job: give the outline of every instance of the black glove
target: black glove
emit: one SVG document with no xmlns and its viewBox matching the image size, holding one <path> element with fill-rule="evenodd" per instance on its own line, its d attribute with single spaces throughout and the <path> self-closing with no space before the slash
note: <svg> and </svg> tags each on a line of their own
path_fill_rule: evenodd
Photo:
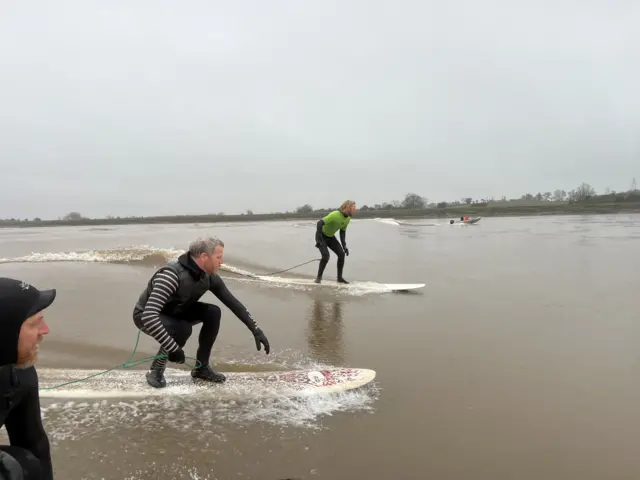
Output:
<svg viewBox="0 0 640 480">
<path fill-rule="evenodd" d="M 261 349 L 261 344 L 264 345 L 266 355 L 270 353 L 270 347 L 269 342 L 267 338 L 260 328 L 257 328 L 253 333 L 255 339 L 256 345 L 257 350 L 260 351 Z"/>
<path fill-rule="evenodd" d="M 24 480 L 23 470 L 21 466 L 15 458 L 5 452 L 0 451 L 0 478 L 4 480 Z"/>
<path fill-rule="evenodd" d="M 343 249 L 344 251 L 346 256 L 349 256 L 349 250 L 346 245 L 346 244 L 343 245 Z"/>
<path fill-rule="evenodd" d="M 167 357 L 169 361 L 179 364 L 184 364 L 185 362 L 185 356 L 184 352 L 182 348 L 178 348 L 178 350 L 168 353 Z"/>
<path fill-rule="evenodd" d="M 327 248 L 327 244 L 326 243 L 323 239 L 321 235 L 317 234 L 316 237 L 316 245 L 315 243 L 316 248 L 321 248 L 319 249 L 326 248 Z"/>
</svg>

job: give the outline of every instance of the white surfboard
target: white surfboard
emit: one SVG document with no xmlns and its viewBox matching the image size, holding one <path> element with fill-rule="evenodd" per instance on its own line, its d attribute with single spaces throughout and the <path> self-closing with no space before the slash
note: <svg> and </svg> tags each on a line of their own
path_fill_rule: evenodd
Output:
<svg viewBox="0 0 640 480">
<path fill-rule="evenodd" d="M 421 288 L 425 287 L 426 284 L 383 284 L 385 287 L 393 291 L 407 291 Z"/>
<path fill-rule="evenodd" d="M 361 387 L 373 381 L 376 376 L 375 370 L 354 368 L 333 368 L 314 370 L 300 370 L 257 372 L 223 372 L 227 378 L 226 382 L 221 384 L 193 380 L 189 371 L 167 368 L 165 372 L 166 387 L 157 389 L 148 385 L 145 378 L 146 370 L 115 370 L 96 377 L 81 380 L 101 372 L 99 370 L 59 369 L 39 368 L 40 394 L 41 398 L 121 398 L 128 397 L 141 398 L 155 396 L 207 396 L 213 399 L 249 399 L 276 397 L 296 397 L 343 392 Z"/>
<path fill-rule="evenodd" d="M 245 275 L 245 278 L 253 280 L 279 284 L 298 285 L 313 287 L 329 286 L 329 287 L 347 290 L 351 290 L 355 292 L 363 292 L 378 293 L 402 291 L 406 291 L 423 288 L 427 285 L 423 283 L 408 283 L 404 284 L 398 283 L 385 283 L 358 281 L 352 281 L 348 284 L 339 283 L 334 280 L 323 280 L 319 285 L 312 279 L 285 277 L 252 275 Z"/>
<path fill-rule="evenodd" d="M 339 287 L 348 288 L 351 286 L 351 288 L 365 288 L 369 287 L 374 288 L 379 287 L 382 289 L 386 289 L 390 291 L 406 291 L 423 288 L 426 284 L 421 283 L 411 284 L 401 284 L 369 282 L 352 282 L 347 285 L 336 282 L 331 282 L 331 285 Z M 320 285 L 327 283 L 328 282 L 324 281 Z"/>
</svg>

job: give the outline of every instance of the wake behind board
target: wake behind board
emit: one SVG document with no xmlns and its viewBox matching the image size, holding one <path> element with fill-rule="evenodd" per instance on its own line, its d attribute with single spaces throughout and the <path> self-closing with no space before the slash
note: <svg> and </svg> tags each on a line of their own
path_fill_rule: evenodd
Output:
<svg viewBox="0 0 640 480">
<path fill-rule="evenodd" d="M 314 370 L 299 370 L 260 372 L 224 372 L 227 378 L 226 383 L 220 384 L 192 380 L 189 371 L 166 368 L 165 375 L 167 386 L 158 390 L 146 384 L 145 370 L 116 370 L 82 381 L 77 381 L 98 373 L 100 370 L 59 369 L 39 368 L 40 398 L 138 398 L 164 396 L 205 396 L 217 400 L 249 399 L 251 400 L 274 397 L 300 397 L 343 392 L 361 387 L 375 380 L 376 372 L 368 369 L 348 368 L 334 368 Z M 67 385 L 61 384 L 76 381 Z"/>
</svg>

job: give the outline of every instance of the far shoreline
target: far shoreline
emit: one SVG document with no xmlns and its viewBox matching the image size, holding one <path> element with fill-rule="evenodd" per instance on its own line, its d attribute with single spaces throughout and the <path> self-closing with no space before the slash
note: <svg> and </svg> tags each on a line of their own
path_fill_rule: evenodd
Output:
<svg viewBox="0 0 640 480">
<path fill-rule="evenodd" d="M 512 205 L 507 202 L 493 202 L 486 204 L 463 204 L 441 208 L 409 209 L 402 208 L 380 209 L 359 209 L 354 218 L 370 219 L 377 218 L 391 218 L 398 219 L 423 218 L 458 219 L 462 216 L 477 217 L 510 217 L 533 216 L 592 215 L 640 213 L 640 197 L 633 195 L 625 201 L 615 201 L 603 202 L 593 201 L 569 202 L 546 202 Z M 276 221 L 297 220 L 317 220 L 332 210 L 323 209 L 309 212 L 289 212 L 258 214 L 251 213 L 230 215 L 218 214 L 133 217 L 85 218 L 73 219 L 43 220 L 20 220 L 14 219 L 0 220 L 0 228 L 56 227 L 61 226 L 87 226 L 163 224 L 228 223 Z"/>
</svg>

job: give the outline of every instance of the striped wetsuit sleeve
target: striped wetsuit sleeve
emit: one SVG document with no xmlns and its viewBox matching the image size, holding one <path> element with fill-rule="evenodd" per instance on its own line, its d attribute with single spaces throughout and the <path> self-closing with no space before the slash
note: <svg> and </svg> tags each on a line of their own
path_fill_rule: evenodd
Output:
<svg viewBox="0 0 640 480">
<path fill-rule="evenodd" d="M 146 333 L 153 337 L 162 347 L 167 352 L 172 352 L 178 350 L 179 346 L 172 337 L 168 334 L 159 317 L 160 313 L 171 295 L 178 289 L 179 281 L 177 274 L 171 270 L 163 270 L 156 275 L 152 282 L 152 289 L 141 316 L 141 320 L 144 326 Z"/>
</svg>

